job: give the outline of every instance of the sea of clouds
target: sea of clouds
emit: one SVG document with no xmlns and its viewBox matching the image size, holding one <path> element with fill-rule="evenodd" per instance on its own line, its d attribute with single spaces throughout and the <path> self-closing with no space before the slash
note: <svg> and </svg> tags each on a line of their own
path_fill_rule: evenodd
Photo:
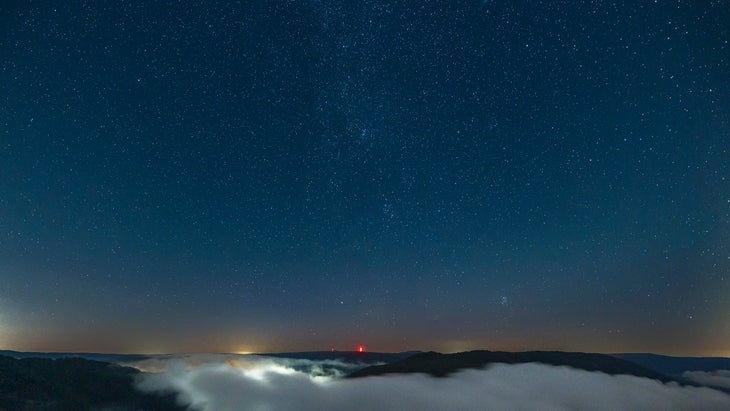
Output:
<svg viewBox="0 0 730 411">
<path fill-rule="evenodd" d="M 683 374 L 684 377 L 699 384 L 704 385 L 728 389 L 730 389 L 730 370 L 717 370 L 712 372 L 702 371 L 688 371 Z"/>
<path fill-rule="evenodd" d="M 200 411 L 293 410 L 491 410 L 730 410 L 730 395 L 708 388 L 681 386 L 633 376 L 612 376 L 602 373 L 532 363 L 511 365 L 495 364 L 483 370 L 464 370 L 446 378 L 436 378 L 420 374 L 396 375 L 350 379 L 341 378 L 347 373 L 361 366 L 334 361 L 318 361 L 283 359 L 260 356 L 189 356 L 152 359 L 134 365 L 148 372 L 138 383 L 139 389 L 148 392 L 176 392 L 179 403 Z"/>
</svg>

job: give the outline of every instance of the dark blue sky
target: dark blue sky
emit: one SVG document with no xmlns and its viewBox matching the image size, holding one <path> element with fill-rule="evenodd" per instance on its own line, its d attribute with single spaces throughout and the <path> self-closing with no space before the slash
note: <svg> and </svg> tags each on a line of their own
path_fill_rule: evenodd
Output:
<svg viewBox="0 0 730 411">
<path fill-rule="evenodd" d="M 730 355 L 730 80 L 730 7 L 725 1 L 331 1 L 73 1 L 65 2 L 10 2 L 0 7 L 0 297 L 0 349 L 134 352 L 265 351 L 367 347 L 375 350 L 552 349 Z"/>
</svg>

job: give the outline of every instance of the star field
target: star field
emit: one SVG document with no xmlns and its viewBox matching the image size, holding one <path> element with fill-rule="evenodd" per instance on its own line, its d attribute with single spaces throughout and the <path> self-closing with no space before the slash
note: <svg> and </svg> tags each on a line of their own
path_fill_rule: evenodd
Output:
<svg viewBox="0 0 730 411">
<path fill-rule="evenodd" d="M 694 355 L 730 355 L 730 166 L 730 8 L 724 1 L 433 1 L 427 2 L 298 0 L 255 2 L 182 2 L 85 1 L 10 3 L 0 12 L 0 162 L 0 349 L 132 352 L 275 351 L 356 347 L 359 343 L 375 350 L 560 349 L 609 352 L 640 351 Z"/>
</svg>

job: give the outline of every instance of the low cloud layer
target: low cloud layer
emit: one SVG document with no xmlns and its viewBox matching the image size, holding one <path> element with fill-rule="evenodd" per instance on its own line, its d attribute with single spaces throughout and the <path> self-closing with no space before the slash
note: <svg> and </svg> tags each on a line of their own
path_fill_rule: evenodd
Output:
<svg viewBox="0 0 730 411">
<path fill-rule="evenodd" d="M 148 375 L 137 384 L 142 391 L 177 391 L 179 402 L 201 411 L 285 410 L 401 410 L 408 409 L 431 410 L 576 410 L 726 410 L 730 409 L 730 396 L 708 388 L 685 387 L 632 376 L 610 376 L 606 374 L 540 364 L 494 365 L 484 370 L 465 370 L 447 378 L 440 379 L 418 374 L 348 379 L 335 378 L 339 372 L 328 373 L 328 364 L 310 361 L 262 358 L 215 361 L 211 357 L 204 361 L 191 361 L 171 361 L 164 364 L 164 372 Z"/>
<path fill-rule="evenodd" d="M 215 368 L 224 365 L 240 370 L 245 375 L 257 375 L 263 373 L 282 373 L 287 374 L 291 371 L 305 374 L 312 378 L 322 380 L 342 377 L 365 366 L 365 364 L 357 364 L 334 360 L 327 360 L 315 361 L 304 359 L 277 358 L 260 355 L 212 354 L 196 354 L 192 355 L 169 355 L 152 357 L 141 361 L 125 363 L 123 365 L 131 366 L 148 373 L 159 373 L 178 374 L 185 371 L 191 372 L 197 369 Z"/>
<path fill-rule="evenodd" d="M 718 370 L 713 372 L 695 371 L 689 371 L 684 373 L 683 376 L 699 384 L 716 387 L 730 389 L 730 370 Z"/>
</svg>

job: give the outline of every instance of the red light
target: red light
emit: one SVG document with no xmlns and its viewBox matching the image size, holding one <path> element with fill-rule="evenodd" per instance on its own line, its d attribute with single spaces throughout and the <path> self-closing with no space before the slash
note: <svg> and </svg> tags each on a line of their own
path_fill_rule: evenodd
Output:
<svg viewBox="0 0 730 411">
<path fill-rule="evenodd" d="M 364 347 L 362 346 L 358 346 L 358 352 L 363 353 L 364 351 Z"/>
</svg>

